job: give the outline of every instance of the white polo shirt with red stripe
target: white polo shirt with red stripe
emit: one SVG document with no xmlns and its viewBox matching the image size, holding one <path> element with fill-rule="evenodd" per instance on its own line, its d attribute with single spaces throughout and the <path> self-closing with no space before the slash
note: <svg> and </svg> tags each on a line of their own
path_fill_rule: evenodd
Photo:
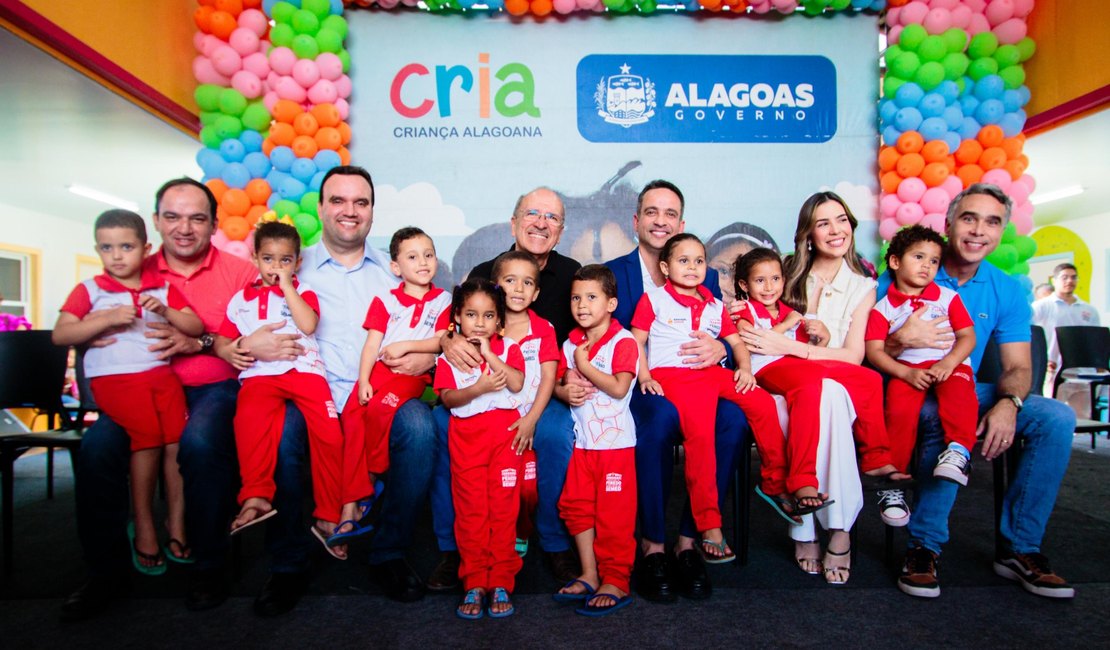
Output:
<svg viewBox="0 0 1110 650">
<path fill-rule="evenodd" d="M 698 297 L 684 295 L 677 292 L 669 279 L 663 286 L 654 288 L 644 294 L 638 303 L 630 326 L 649 332 L 647 350 L 649 370 L 659 367 L 688 367 L 680 353 L 680 346 L 694 340 L 689 334 L 699 330 L 708 333 L 713 339 L 737 333 L 735 326 L 726 313 L 724 304 L 713 296 L 702 284 L 696 288 Z"/>
<path fill-rule="evenodd" d="M 519 395 L 522 402 L 519 411 L 522 416 L 527 414 L 535 401 L 541 381 L 542 364 L 546 362 L 559 362 L 559 352 L 555 330 L 550 322 L 540 317 L 529 308 L 529 328 L 527 334 L 518 342 L 525 364 L 525 380 L 524 387 Z"/>
<path fill-rule="evenodd" d="M 169 360 L 158 360 L 159 352 L 153 352 L 148 349 L 153 341 L 144 335 L 148 323 L 167 323 L 166 318 L 139 307 L 141 296 L 151 295 L 169 307 L 178 310 L 188 307 L 183 294 L 175 288 L 169 285 L 152 270 L 144 269 L 141 276 L 139 289 L 130 289 L 106 273 L 84 281 L 74 288 L 60 310 L 82 319 L 91 312 L 123 306 L 135 306 L 138 316 L 125 331 L 111 335 L 117 342 L 104 347 L 90 347 L 84 354 L 85 374 L 90 378 L 111 375 L 129 374 L 142 372 L 170 364 Z"/>
<path fill-rule="evenodd" d="M 452 416 L 465 418 L 498 409 L 518 410 L 522 404 L 520 395 L 512 392 L 507 388 L 480 395 L 466 404 L 450 409 Z M 464 389 L 476 383 L 482 374 L 492 374 L 489 365 L 484 361 L 477 369 L 462 371 L 450 364 L 444 356 L 440 355 L 437 359 L 436 370 L 433 387 L 438 394 L 445 389 Z M 489 342 L 491 351 L 509 367 L 524 372 L 524 358 L 517 343 L 511 339 L 494 335 Z"/>
<path fill-rule="evenodd" d="M 886 340 L 890 334 L 900 329 L 914 312 L 922 307 L 928 308 L 921 318 L 925 321 L 948 319 L 953 331 L 975 326 L 958 294 L 953 290 L 934 283 L 929 284 L 919 295 L 902 294 L 892 283 L 886 294 L 870 312 L 864 340 Z M 950 343 L 946 348 L 906 348 L 896 359 L 908 364 L 915 364 L 942 359 L 953 348 Z"/>
<path fill-rule="evenodd" d="M 571 407 L 571 412 L 574 419 L 575 447 L 589 450 L 603 450 L 628 448 L 636 445 L 635 425 L 629 406 L 637 382 L 633 381 L 623 397 L 616 399 L 600 390 L 590 396 L 581 406 Z M 626 371 L 636 377 L 639 366 L 639 346 L 630 332 L 622 328 L 619 322 L 612 318 L 608 330 L 589 350 L 589 364 L 610 376 Z M 560 377 L 567 370 L 576 368 L 574 350 L 586 340 L 586 332 L 580 328 L 574 328 L 564 343 L 560 363 Z"/>
<path fill-rule="evenodd" d="M 780 300 L 777 302 L 778 318 L 772 316 L 766 306 L 754 300 L 747 300 L 747 308 L 740 312 L 740 319 L 752 324 L 756 329 L 768 330 L 779 324 L 791 313 L 796 311 Z M 759 354 L 754 352 L 749 354 L 751 359 L 751 372 L 755 374 L 768 365 L 782 358 L 785 355 L 773 355 Z M 795 340 L 808 343 L 809 339 L 800 320 L 795 326 L 786 331 L 784 335 Z"/>
<path fill-rule="evenodd" d="M 382 297 L 375 296 L 372 300 L 363 323 L 363 328 L 384 333 L 380 350 L 395 342 L 421 340 L 430 338 L 438 331 L 446 330 L 450 321 L 451 294 L 432 285 L 422 298 L 417 298 L 405 293 L 403 281 L 399 286 L 391 290 Z"/>
<path fill-rule="evenodd" d="M 279 285 L 265 286 L 259 277 L 252 284 L 235 294 L 227 306 L 225 322 L 220 327 L 219 334 L 232 339 L 251 334 L 264 325 L 285 321 L 282 327 L 276 330 L 274 334 L 298 334 L 302 337 L 296 341 L 304 347 L 304 354 L 299 356 L 295 360 L 255 361 L 251 367 L 239 374 L 240 381 L 255 376 L 274 376 L 283 374 L 291 370 L 320 375 L 326 379 L 324 365 L 319 353 L 319 347 L 314 336 L 305 334 L 296 327 L 289 307 Z M 294 280 L 294 288 L 319 317 L 320 311 L 318 298 L 308 285 Z"/>
</svg>

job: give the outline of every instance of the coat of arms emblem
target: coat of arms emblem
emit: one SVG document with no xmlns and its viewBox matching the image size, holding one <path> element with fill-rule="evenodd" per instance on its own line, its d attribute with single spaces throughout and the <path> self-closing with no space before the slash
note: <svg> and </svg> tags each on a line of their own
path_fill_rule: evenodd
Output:
<svg viewBox="0 0 1110 650">
<path fill-rule="evenodd" d="M 626 64 L 620 67 L 621 74 L 604 77 L 598 83 L 594 98 L 600 116 L 607 122 L 627 128 L 633 125 L 645 123 L 653 116 L 656 105 L 655 85 L 649 80 L 640 75 L 630 74 L 631 67 Z"/>
</svg>

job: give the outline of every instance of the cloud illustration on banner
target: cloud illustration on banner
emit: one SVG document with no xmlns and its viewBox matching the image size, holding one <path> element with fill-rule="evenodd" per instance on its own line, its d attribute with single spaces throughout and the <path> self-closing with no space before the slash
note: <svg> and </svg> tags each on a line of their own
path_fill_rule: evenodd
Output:
<svg viewBox="0 0 1110 650">
<path fill-rule="evenodd" d="M 868 186 L 854 184 L 847 181 L 840 181 L 834 187 L 822 186 L 819 191 L 831 191 L 843 198 L 855 217 L 861 222 L 872 221 L 877 221 L 879 217 L 878 210 L 878 197 Z"/>
<path fill-rule="evenodd" d="M 445 204 L 437 187 L 428 182 L 418 182 L 399 190 L 391 185 L 376 186 L 375 216 L 374 233 L 392 233 L 401 227 L 416 226 L 424 230 L 431 236 L 465 236 L 471 234 L 474 230 L 466 225 L 464 212 L 459 207 Z"/>
</svg>

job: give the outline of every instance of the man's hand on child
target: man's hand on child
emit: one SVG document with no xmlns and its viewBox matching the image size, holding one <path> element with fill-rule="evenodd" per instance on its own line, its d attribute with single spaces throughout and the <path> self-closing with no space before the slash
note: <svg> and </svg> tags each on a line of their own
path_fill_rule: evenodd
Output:
<svg viewBox="0 0 1110 650">
<path fill-rule="evenodd" d="M 167 308 L 165 304 L 164 304 L 152 295 L 144 294 L 140 298 L 140 305 L 143 309 L 161 316 L 165 315 Z"/>
<path fill-rule="evenodd" d="M 249 335 L 240 340 L 239 346 L 243 353 L 255 359 L 266 361 L 293 361 L 305 353 L 303 345 L 299 343 L 300 335 L 292 333 L 277 334 L 275 331 L 285 326 L 286 320 L 263 325 Z"/>
<path fill-rule="evenodd" d="M 475 338 L 469 339 L 470 343 L 474 345 L 478 348 L 479 352 L 483 358 L 487 358 L 492 354 L 488 338 L 482 337 L 477 337 Z"/>
<path fill-rule="evenodd" d="M 747 393 L 756 387 L 756 379 L 749 369 L 739 368 L 734 373 L 734 379 L 736 383 L 735 388 L 738 393 Z"/>
<path fill-rule="evenodd" d="M 443 336 L 441 340 L 443 348 L 443 354 L 451 365 L 460 370 L 473 370 L 482 364 L 483 360 L 478 350 L 463 337 L 457 333 L 453 336 Z"/>
<path fill-rule="evenodd" d="M 199 352 L 201 347 L 197 338 L 186 335 L 168 323 L 151 322 L 146 324 L 148 329 L 144 334 L 147 338 L 158 339 L 147 348 L 152 352 L 159 352 L 158 359 L 163 360 L 168 359 L 178 354 L 195 354 Z"/>
<path fill-rule="evenodd" d="M 699 330 L 690 333 L 690 337 L 695 340 L 684 343 L 680 346 L 680 354 L 683 358 L 683 364 L 693 369 L 703 369 L 718 364 L 726 355 L 724 344 L 714 338 L 704 331 Z"/>
<path fill-rule="evenodd" d="M 947 349 L 952 343 L 955 337 L 947 317 L 929 321 L 922 320 L 922 316 L 926 313 L 928 307 L 923 306 L 912 313 L 903 326 L 891 335 L 905 348 L 922 348 Z"/>
<path fill-rule="evenodd" d="M 527 450 L 532 449 L 535 430 L 535 424 L 529 417 L 522 417 L 509 427 L 510 431 L 516 430 L 516 433 L 511 444 L 512 448 L 518 455 L 522 455 Z"/>
</svg>

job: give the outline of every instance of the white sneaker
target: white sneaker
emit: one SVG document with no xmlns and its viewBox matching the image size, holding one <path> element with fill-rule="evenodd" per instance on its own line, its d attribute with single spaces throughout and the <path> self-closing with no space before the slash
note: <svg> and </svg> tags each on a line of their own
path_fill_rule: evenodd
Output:
<svg viewBox="0 0 1110 650">
<path fill-rule="evenodd" d="M 897 489 L 877 491 L 882 521 L 886 524 L 893 527 L 902 527 L 908 524 L 910 516 L 910 509 L 905 499 L 903 490 Z"/>
<path fill-rule="evenodd" d="M 933 477 L 956 483 L 962 486 L 966 486 L 968 482 L 968 475 L 970 468 L 970 459 L 958 449 L 949 447 L 942 451 L 938 458 L 938 462 L 933 472 Z"/>
</svg>

